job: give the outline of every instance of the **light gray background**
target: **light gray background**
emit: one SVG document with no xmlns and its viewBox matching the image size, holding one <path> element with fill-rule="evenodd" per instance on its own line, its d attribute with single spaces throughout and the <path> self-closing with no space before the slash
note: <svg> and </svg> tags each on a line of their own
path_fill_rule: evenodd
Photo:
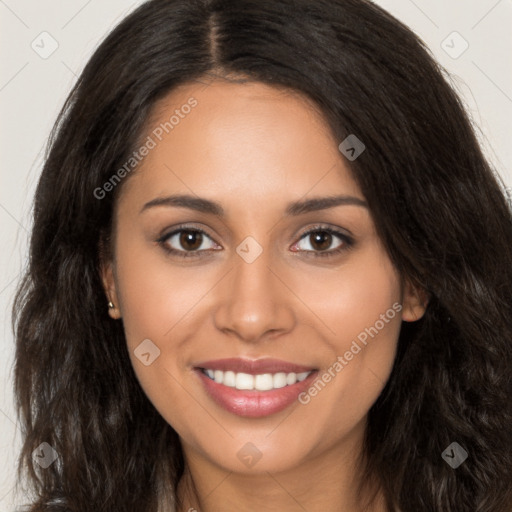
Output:
<svg viewBox="0 0 512 512">
<path fill-rule="evenodd" d="M 14 467 L 21 440 L 13 405 L 12 387 L 13 339 L 10 324 L 10 309 L 15 288 L 27 257 L 27 239 L 30 226 L 30 210 L 34 189 L 40 173 L 46 139 L 66 96 L 89 57 L 108 31 L 114 27 L 122 17 L 142 2 L 125 0 L 0 0 L 0 45 L 1 51 L 0 86 L 0 156 L 0 224 L 1 228 L 0 277 L 0 308 L 3 333 L 0 343 L 0 510 L 11 511 L 24 500 L 14 495 L 15 474 Z M 512 185 L 511 121 L 512 117 L 512 0 L 380 0 L 375 1 L 412 28 L 427 44 L 440 62 L 450 73 L 472 116 L 487 155 L 508 186 Z M 43 59 L 32 47 L 42 54 L 51 50 L 53 44 L 59 45 L 49 57 Z M 470 45 L 465 52 L 457 56 L 466 44 Z M 451 35 L 455 30 L 462 37 Z"/>
</svg>

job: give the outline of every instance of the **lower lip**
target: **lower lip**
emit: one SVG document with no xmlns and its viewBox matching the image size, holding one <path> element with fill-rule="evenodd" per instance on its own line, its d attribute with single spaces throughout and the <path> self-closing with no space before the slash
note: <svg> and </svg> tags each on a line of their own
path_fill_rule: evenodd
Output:
<svg viewBox="0 0 512 512">
<path fill-rule="evenodd" d="M 195 369 L 204 386 L 207 393 L 217 404 L 229 412 L 244 417 L 256 418 L 266 416 L 277 413 L 285 409 L 297 400 L 299 394 L 309 387 L 311 383 L 315 378 L 318 372 L 314 371 L 303 381 L 277 389 L 265 391 L 249 390 L 241 390 L 218 383 L 208 377 L 199 369 Z"/>
</svg>

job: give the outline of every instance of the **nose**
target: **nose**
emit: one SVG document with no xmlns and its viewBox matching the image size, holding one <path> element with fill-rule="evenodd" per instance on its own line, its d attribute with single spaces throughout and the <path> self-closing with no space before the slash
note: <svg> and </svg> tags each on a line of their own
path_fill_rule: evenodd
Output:
<svg viewBox="0 0 512 512">
<path fill-rule="evenodd" d="M 286 280 L 284 275 L 270 266 L 271 262 L 267 250 L 263 252 L 255 261 L 250 263 L 237 256 L 233 269 L 226 277 L 220 288 L 219 304 L 214 313 L 214 323 L 217 329 L 242 341 L 250 343 L 258 342 L 290 332 L 294 327 L 296 320 L 294 312 L 294 294 L 286 285 Z"/>
</svg>

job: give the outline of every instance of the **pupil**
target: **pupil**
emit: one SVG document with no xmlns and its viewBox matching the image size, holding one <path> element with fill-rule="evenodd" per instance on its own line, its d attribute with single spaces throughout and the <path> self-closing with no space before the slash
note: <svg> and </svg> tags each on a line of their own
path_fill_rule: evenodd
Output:
<svg viewBox="0 0 512 512">
<path fill-rule="evenodd" d="M 320 245 L 320 247 L 315 247 L 319 250 L 323 250 L 328 249 L 331 243 L 330 236 L 331 238 L 331 234 L 327 232 L 316 232 L 318 233 L 312 235 L 315 242 L 311 244 L 314 248 L 316 243 Z"/>
<path fill-rule="evenodd" d="M 201 239 L 202 235 L 198 232 L 188 231 L 184 231 L 180 237 L 180 242 L 184 248 L 192 249 L 197 249 L 201 244 Z"/>
</svg>

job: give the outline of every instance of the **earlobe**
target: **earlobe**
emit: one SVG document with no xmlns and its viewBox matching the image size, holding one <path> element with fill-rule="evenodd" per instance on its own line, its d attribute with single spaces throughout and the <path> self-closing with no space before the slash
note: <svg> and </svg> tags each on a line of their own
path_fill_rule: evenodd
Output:
<svg viewBox="0 0 512 512">
<path fill-rule="evenodd" d="M 117 296 L 112 261 L 107 263 L 102 263 L 101 268 L 101 276 L 104 290 L 106 295 L 107 301 L 108 313 L 111 318 L 116 319 L 122 318 L 120 313 L 119 304 Z"/>
<path fill-rule="evenodd" d="M 429 295 L 422 287 L 413 285 L 409 280 L 407 280 L 404 287 L 403 303 L 402 316 L 402 320 L 408 322 L 414 322 L 422 318 L 426 310 L 429 300 Z"/>
<path fill-rule="evenodd" d="M 100 268 L 101 278 L 106 297 L 106 306 L 108 309 L 108 313 L 111 318 L 116 319 L 121 318 L 121 313 L 119 307 L 119 303 L 116 290 L 113 263 L 111 259 L 106 259 L 105 252 L 103 249 L 103 244 L 100 244 Z"/>
</svg>

